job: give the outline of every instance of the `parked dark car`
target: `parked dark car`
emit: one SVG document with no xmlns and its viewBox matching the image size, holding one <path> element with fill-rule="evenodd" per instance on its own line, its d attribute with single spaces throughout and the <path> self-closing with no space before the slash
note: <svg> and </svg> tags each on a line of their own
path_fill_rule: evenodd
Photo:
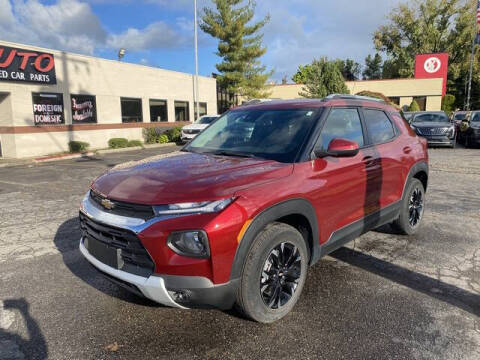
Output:
<svg viewBox="0 0 480 360">
<path fill-rule="evenodd" d="M 427 139 L 429 145 L 434 146 L 446 146 L 454 148 L 456 143 L 456 130 L 454 125 L 445 112 L 438 111 L 436 112 L 419 112 L 414 114 L 411 124 L 412 129 L 419 135 Z"/>
<path fill-rule="evenodd" d="M 465 120 L 461 124 L 459 127 L 458 137 L 458 141 L 463 144 L 468 148 L 480 145 L 480 111 L 473 111 L 470 116 L 467 116 Z"/>
<path fill-rule="evenodd" d="M 415 114 L 417 113 L 415 112 L 404 112 L 403 114 L 405 119 L 406 119 L 408 123 L 411 123 Z"/>
</svg>

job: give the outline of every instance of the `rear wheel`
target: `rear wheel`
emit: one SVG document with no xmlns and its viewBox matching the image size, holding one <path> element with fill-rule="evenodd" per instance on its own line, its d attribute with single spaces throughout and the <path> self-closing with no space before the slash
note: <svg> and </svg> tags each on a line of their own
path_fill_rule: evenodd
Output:
<svg viewBox="0 0 480 360">
<path fill-rule="evenodd" d="M 271 323 L 280 319 L 289 313 L 298 300 L 305 282 L 309 257 L 305 241 L 300 233 L 294 227 L 281 223 L 274 223 L 267 226 L 256 238 L 247 256 L 241 278 L 241 282 L 237 296 L 237 306 L 247 317 L 262 323 Z"/>
<path fill-rule="evenodd" d="M 419 180 L 414 178 L 408 183 L 404 198 L 402 200 L 399 218 L 392 223 L 392 227 L 401 233 L 407 235 L 415 234 L 418 230 L 423 217 L 425 202 L 425 190 L 423 185 Z"/>
</svg>

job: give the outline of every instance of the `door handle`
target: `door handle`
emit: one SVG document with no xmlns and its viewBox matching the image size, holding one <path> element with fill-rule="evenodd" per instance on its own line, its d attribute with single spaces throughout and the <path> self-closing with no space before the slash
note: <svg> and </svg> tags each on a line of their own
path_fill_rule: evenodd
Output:
<svg viewBox="0 0 480 360">
<path fill-rule="evenodd" d="M 366 166 L 370 166 L 373 165 L 374 161 L 374 158 L 371 156 L 367 156 L 363 158 L 362 161 Z"/>
<path fill-rule="evenodd" d="M 408 146 L 407 146 L 403 148 L 403 152 L 406 154 L 409 154 L 412 150 L 412 148 Z"/>
</svg>

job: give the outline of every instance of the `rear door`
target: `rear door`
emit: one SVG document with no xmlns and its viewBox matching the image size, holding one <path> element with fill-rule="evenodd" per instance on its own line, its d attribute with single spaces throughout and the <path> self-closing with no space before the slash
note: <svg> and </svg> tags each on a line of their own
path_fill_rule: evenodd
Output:
<svg viewBox="0 0 480 360">
<path fill-rule="evenodd" d="M 367 193 L 366 200 L 367 205 L 366 210 L 366 215 L 370 214 L 391 204 L 400 199 L 403 188 L 403 169 L 401 161 L 403 155 L 398 132 L 393 122 L 384 110 L 378 109 L 364 108 L 362 111 L 368 138 L 368 146 L 364 151 L 364 155 L 363 162 L 365 166 L 366 176 L 366 189 Z"/>
</svg>

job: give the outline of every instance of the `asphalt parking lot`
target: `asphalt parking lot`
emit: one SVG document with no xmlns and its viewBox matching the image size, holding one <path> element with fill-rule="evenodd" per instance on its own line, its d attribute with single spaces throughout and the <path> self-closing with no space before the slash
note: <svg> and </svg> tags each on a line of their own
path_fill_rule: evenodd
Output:
<svg viewBox="0 0 480 360">
<path fill-rule="evenodd" d="M 72 359 L 149 358 L 188 359 L 192 358 L 301 359 L 480 359 L 480 149 L 430 149 L 431 162 L 430 185 L 427 195 L 427 207 L 422 228 L 416 236 L 406 237 L 394 234 L 388 226 L 366 235 L 322 260 L 310 270 L 303 295 L 293 312 L 280 322 L 267 326 L 242 319 L 233 310 L 227 313 L 214 310 L 179 310 L 167 308 L 137 297 L 103 279 L 82 257 L 77 248 L 80 234 L 77 218 L 78 205 L 92 179 L 113 165 L 176 149 L 164 148 L 106 155 L 100 158 L 77 159 L 40 165 L 0 169 L 0 320 L 0 359 Z"/>
</svg>

